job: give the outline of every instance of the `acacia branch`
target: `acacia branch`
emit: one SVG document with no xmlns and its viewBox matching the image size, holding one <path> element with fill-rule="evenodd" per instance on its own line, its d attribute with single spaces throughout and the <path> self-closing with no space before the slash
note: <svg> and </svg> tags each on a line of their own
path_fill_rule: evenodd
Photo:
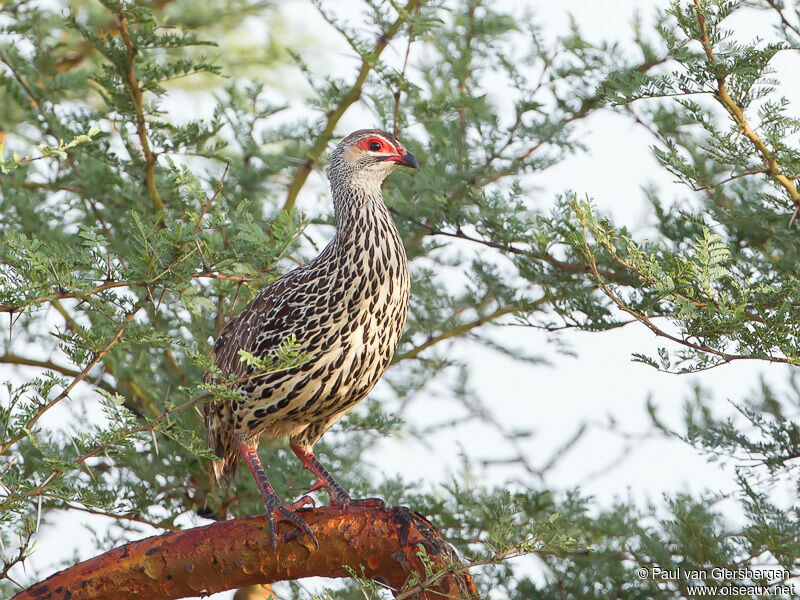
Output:
<svg viewBox="0 0 800 600">
<path fill-rule="evenodd" d="M 40 360 L 25 356 L 10 353 L 6 353 L 0 356 L 0 363 L 22 366 L 35 367 L 56 372 L 69 377 L 76 377 L 80 375 L 80 371 L 57 363 L 51 360 Z M 112 394 L 117 392 L 118 390 L 104 380 L 93 381 L 94 385 Z"/>
<path fill-rule="evenodd" d="M 631 308 L 619 297 L 612 290 L 602 277 L 597 265 L 594 255 L 589 246 L 585 218 L 582 218 L 584 250 L 593 276 L 597 283 L 598 287 L 618 308 L 649 328 L 656 336 L 665 338 L 671 341 L 694 350 L 718 357 L 725 363 L 729 363 L 735 360 L 764 360 L 770 362 L 784 364 L 796 364 L 791 358 L 752 354 L 732 354 L 719 350 L 701 342 L 695 343 L 684 337 L 678 337 L 667 332 L 653 323 L 654 316 L 641 313 Z"/>
<path fill-rule="evenodd" d="M 282 210 L 291 210 L 301 189 L 304 185 L 314 166 L 324 152 L 337 124 L 348 108 L 360 98 L 363 87 L 378 58 L 401 27 L 416 10 L 422 0 L 410 0 L 399 10 L 400 14 L 396 20 L 381 34 L 371 52 L 362 58 L 361 64 L 355 81 L 336 107 L 327 113 L 327 118 L 322 131 L 314 141 L 313 145 L 306 155 L 304 163 L 298 168 L 288 187 L 287 197 Z"/>
<path fill-rule="evenodd" d="M 134 71 L 135 58 L 138 52 L 129 35 L 127 19 L 123 13 L 118 16 L 120 27 L 120 33 L 126 48 L 128 62 L 125 75 L 132 102 L 136 115 L 136 127 L 145 161 L 145 167 L 146 185 L 155 211 L 163 211 L 165 207 L 159 193 L 155 179 L 155 169 L 156 159 L 151 149 L 147 135 L 143 104 L 143 95 Z"/>
<path fill-rule="evenodd" d="M 800 29 L 789 21 L 784 14 L 781 8 L 775 0 L 767 0 L 767 2 L 772 8 L 776 12 L 777 12 L 784 27 L 792 31 L 796 35 L 800 38 Z"/>
<path fill-rule="evenodd" d="M 164 276 L 168 269 L 148 281 L 135 280 L 129 281 L 107 281 L 92 288 L 84 290 L 72 290 L 58 289 L 51 294 L 34 297 L 20 303 L 0 304 L 0 313 L 21 313 L 31 305 L 63 299 L 83 299 L 110 289 L 126 287 L 149 287 L 157 280 Z M 204 270 L 191 274 L 192 279 L 214 279 L 244 283 L 254 280 L 251 275 L 236 275 L 213 270 Z M 264 268 L 257 271 L 264 272 Z"/>
<path fill-rule="evenodd" d="M 126 314 L 120 327 L 111 340 L 100 350 L 95 355 L 87 364 L 59 394 L 51 400 L 41 403 L 36 411 L 26 424 L 23 430 L 30 430 L 43 414 L 59 402 L 68 396 L 72 389 L 87 377 L 90 370 L 101 361 L 111 348 L 121 340 L 126 328 L 141 307 L 137 305 Z M 20 434 L 4 444 L 0 445 L 0 455 L 4 454 L 7 450 L 21 440 L 25 434 Z"/>
<path fill-rule="evenodd" d="M 427 231 L 425 235 L 436 236 L 444 236 L 482 245 L 516 255 L 528 257 L 545 262 L 564 272 L 571 273 L 591 273 L 591 267 L 582 264 L 563 261 L 546 252 L 540 253 L 514 246 L 509 243 L 499 243 L 490 239 L 473 237 L 460 230 L 454 232 L 440 229 L 424 222 L 418 222 L 390 207 L 391 212 L 403 218 L 408 222 Z M 607 279 L 621 283 L 619 274 L 600 269 L 600 273 Z"/>
<path fill-rule="evenodd" d="M 80 373 L 80 371 L 56 363 L 50 360 L 41 360 L 15 354 L 11 353 L 6 353 L 0 356 L 0 363 L 3 363 L 15 365 L 36 367 L 56 372 L 69 377 L 77 377 Z"/>
<path fill-rule="evenodd" d="M 403 360 L 416 358 L 425 350 L 445 340 L 462 335 L 470 331 L 505 315 L 534 310 L 549 300 L 549 296 L 545 296 L 535 301 L 527 302 L 520 304 L 514 304 L 507 306 L 503 306 L 488 314 L 480 316 L 476 319 L 472 321 L 462 323 L 435 336 L 431 336 L 423 343 L 395 356 L 394 362 L 398 362 Z"/>
<path fill-rule="evenodd" d="M 726 109 L 743 133 L 756 149 L 765 167 L 766 173 L 785 190 L 796 209 L 800 211 L 800 194 L 793 180 L 782 172 L 775 156 L 752 128 L 745 115 L 742 107 L 737 104 L 730 95 L 727 88 L 725 75 L 720 74 L 715 76 L 717 83 L 717 89 L 714 95 L 717 100 Z M 714 65 L 718 64 L 709 36 L 705 17 L 699 0 L 694 0 L 700 31 L 700 41 L 710 64 Z"/>
<path fill-rule="evenodd" d="M 375 581 L 391 590 L 397 596 L 403 596 L 406 588 L 418 591 L 420 600 L 477 599 L 477 588 L 455 552 L 428 521 L 406 508 L 377 506 L 370 504 L 341 508 L 327 507 L 298 511 L 313 530 L 319 542 L 319 549 L 314 550 L 303 537 L 298 539 L 293 525 L 282 521 L 277 524 L 285 538 L 275 552 L 270 545 L 266 516 L 230 520 L 133 542 L 64 570 L 14 596 L 13 600 L 59 600 L 79 597 L 83 600 L 151 598 L 169 599 L 210 594 L 238 587 L 316 576 L 339 578 L 357 576 Z M 425 550 L 427 564 L 419 557 L 420 547 Z"/>
</svg>

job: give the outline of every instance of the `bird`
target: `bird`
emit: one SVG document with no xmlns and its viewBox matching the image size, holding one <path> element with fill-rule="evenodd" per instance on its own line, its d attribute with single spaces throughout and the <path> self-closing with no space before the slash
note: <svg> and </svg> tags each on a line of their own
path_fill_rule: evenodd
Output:
<svg viewBox="0 0 800 600">
<path fill-rule="evenodd" d="M 390 364 L 406 324 L 410 296 L 410 277 L 404 245 L 382 196 L 382 182 L 398 165 L 420 170 L 419 162 L 392 133 L 376 129 L 360 129 L 343 138 L 332 153 L 328 171 L 336 228 L 332 240 L 315 258 L 272 282 L 223 327 L 213 345 L 212 357 L 218 373 L 206 375 L 206 381 L 229 382 L 238 393 L 236 400 L 209 400 L 203 410 L 209 445 L 220 460 L 212 463 L 218 485 L 231 487 L 241 457 L 254 477 L 266 506 L 271 547 L 277 548 L 275 521 L 277 514 L 290 521 L 317 546 L 317 538 L 294 509 L 313 501 L 306 495 L 293 504 L 283 505 L 271 485 L 256 450 L 261 436 L 277 440 L 288 436 L 291 450 L 317 479 L 308 493 L 325 488 L 332 506 L 346 508 L 353 500 L 314 455 L 313 448 L 322 435 L 370 392 Z M 240 349 L 259 357 L 270 357 L 290 335 L 309 360 L 285 370 L 261 374 L 241 358 Z"/>
</svg>

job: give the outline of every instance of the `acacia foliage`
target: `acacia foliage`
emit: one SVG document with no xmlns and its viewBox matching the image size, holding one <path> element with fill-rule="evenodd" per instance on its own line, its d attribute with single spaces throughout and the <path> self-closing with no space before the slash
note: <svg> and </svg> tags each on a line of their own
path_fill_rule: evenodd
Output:
<svg viewBox="0 0 800 600">
<path fill-rule="evenodd" d="M 231 398 L 227 385 L 203 386 L 213 334 L 267 282 L 316 253 L 315 242 L 331 235 L 331 214 L 323 201 L 305 215 L 296 209 L 315 186 L 345 114 L 365 105 L 377 125 L 396 130 L 425 167 L 419 174 L 395 173 L 385 189 L 412 264 L 413 294 L 409 324 L 378 404 L 372 399 L 338 426 L 319 452 L 356 495 L 380 494 L 428 514 L 475 566 L 482 588 L 513 598 L 586 596 L 680 598 L 692 582 L 639 580 L 637 567 L 702 568 L 773 561 L 795 574 L 800 554 L 796 505 L 779 503 L 771 492 L 777 482 L 800 488 L 793 461 L 800 455 L 800 437 L 794 423 L 800 393 L 779 397 L 766 387 L 729 416 L 711 413 L 701 393 L 688 404 L 684 439 L 712 457 L 737 461 L 744 524 L 724 521 L 715 494 L 668 497 L 661 521 L 649 519 L 650 508 L 625 503 L 605 508 L 576 492 L 543 489 L 520 452 L 521 477 L 510 488 L 482 488 L 466 473 L 428 494 L 413 481 L 382 481 L 367 473 L 359 458 L 378 438 L 404 430 L 429 438 L 449 424 L 427 429 L 402 419 L 408 406 L 432 388 L 461 402 L 468 417 L 499 428 L 484 400 L 472 392 L 466 363 L 452 354 L 450 340 L 487 346 L 522 361 L 538 359 L 504 343 L 499 324 L 520 323 L 557 341 L 560 330 L 648 327 L 664 344 L 630 350 L 635 359 L 667 372 L 696 372 L 734 361 L 754 360 L 798 366 L 797 208 L 798 118 L 771 67 L 776 56 L 798 53 L 798 13 L 778 2 L 683 1 L 666 5 L 652 23 L 634 22 L 634 52 L 610 43 L 589 43 L 576 27 L 556 37 L 521 12 L 507 14 L 480 0 L 364 2 L 360 20 L 327 1 L 313 4 L 353 53 L 350 71 L 322 76 L 308 63 L 315 44 L 286 32 L 277 5 L 259 1 L 75 2 L 56 7 L 20 0 L 0 8 L 0 128 L 4 146 L 0 168 L 0 309 L 9 317 L 1 361 L 12 366 L 0 409 L 0 462 L 4 592 L 40 576 L 19 567 L 58 510 L 106 514 L 118 522 L 97 545 L 119 544 L 137 528 L 178 528 L 182 514 L 221 518 L 260 511 L 257 488 L 243 475 L 235 496 L 213 487 L 197 404 L 212 395 Z M 566 182 L 560 196 L 546 202 L 532 194 L 539 174 L 582 151 L 582 124 L 598 111 L 616 111 L 652 134 L 653 153 L 664 168 L 686 186 L 686 199 L 648 189 L 655 232 L 629 231 L 593 207 L 591 191 Z M 261 448 L 273 481 L 286 497 L 299 495 L 308 481 L 282 445 Z M 277 357 L 245 357 L 265 369 L 289 368 L 305 359 L 296 340 L 288 339 Z M 738 26 L 750 11 L 770 16 L 775 28 L 756 36 Z M 529 580 L 525 563 L 508 559 L 534 553 L 543 560 L 549 577 Z M 296 110 L 298 90 L 283 87 L 288 74 L 305 76 L 304 112 Z M 254 16 L 270 34 L 267 43 L 249 38 Z M 379 592 L 360 580 L 338 595 Z M 503 432 L 515 450 L 526 432 Z"/>
</svg>

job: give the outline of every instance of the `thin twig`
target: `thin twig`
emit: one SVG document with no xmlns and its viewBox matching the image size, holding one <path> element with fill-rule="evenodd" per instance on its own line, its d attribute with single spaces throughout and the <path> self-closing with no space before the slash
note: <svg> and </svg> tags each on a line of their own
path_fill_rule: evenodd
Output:
<svg viewBox="0 0 800 600">
<path fill-rule="evenodd" d="M 120 25 L 120 33 L 127 51 L 128 64 L 125 75 L 127 85 L 136 115 L 136 127 L 145 161 L 145 173 L 147 190 L 152 202 L 154 211 L 163 211 L 165 207 L 161 198 L 156 184 L 155 173 L 156 158 L 151 149 L 147 134 L 143 103 L 143 95 L 134 70 L 135 60 L 138 50 L 132 42 L 129 34 L 127 18 L 123 12 L 118 15 Z"/>
<path fill-rule="evenodd" d="M 520 312 L 532 311 L 550 299 L 546 296 L 535 301 L 526 303 L 509 305 L 501 307 L 490 313 L 482 316 L 472 321 L 461 324 L 430 338 L 423 343 L 405 352 L 394 357 L 394 362 L 416 358 L 421 353 L 427 349 L 443 341 L 463 334 L 503 316 L 509 314 Z"/>
<path fill-rule="evenodd" d="M 59 290 L 50 295 L 34 297 L 20 304 L 10 304 L 0 305 L 0 313 L 20 313 L 32 305 L 63 299 L 84 299 L 110 289 L 125 287 L 148 287 L 153 281 L 137 281 L 108 281 L 88 290 L 80 291 Z M 241 283 L 245 283 L 253 280 L 253 276 L 229 274 L 213 270 L 204 270 L 190 275 L 194 279 L 210 279 L 223 280 Z M 162 278 L 164 272 L 157 276 Z"/>
<path fill-rule="evenodd" d="M 195 234 L 199 233 L 202 225 L 202 222 L 206 213 L 210 207 L 216 200 L 221 192 L 230 166 L 230 162 L 226 162 L 224 170 L 220 178 L 219 183 L 213 196 L 207 203 L 203 205 L 201 212 L 196 222 L 194 230 Z"/>
<path fill-rule="evenodd" d="M 395 208 L 390 208 L 391 212 L 403 218 L 410 223 L 427 231 L 429 235 L 439 235 L 459 239 L 493 248 L 516 255 L 528 256 L 548 263 L 562 271 L 574 273 L 589 273 L 591 268 L 582 264 L 566 262 L 558 259 L 548 253 L 537 253 L 516 247 L 506 243 L 500 243 L 485 239 L 470 236 L 459 230 L 455 232 L 442 230 L 423 222 L 416 222 L 406 215 L 401 214 Z M 619 281 L 619 276 L 609 271 L 599 271 L 607 278 L 615 281 Z"/>
<path fill-rule="evenodd" d="M 654 334 L 686 347 L 721 358 L 725 362 L 731 362 L 735 360 L 765 360 L 769 362 L 784 364 L 794 364 L 791 360 L 782 357 L 730 354 L 704 344 L 692 342 L 685 338 L 678 337 L 668 333 L 653 323 L 652 319 L 646 315 L 638 312 L 628 306 L 611 290 L 603 279 L 598 269 L 594 255 L 589 247 L 585 221 L 583 229 L 584 250 L 593 275 L 601 291 L 621 310 L 630 315 L 650 329 Z"/>
<path fill-rule="evenodd" d="M 419 11 L 420 4 L 416 4 L 414 8 L 411 21 L 409 25 L 408 36 L 408 41 L 405 53 L 403 64 L 400 75 L 400 81 L 404 80 L 408 62 L 412 43 L 414 39 L 414 28 Z M 398 121 L 401 93 L 402 93 L 400 85 L 398 82 L 398 87 L 394 94 L 395 103 L 394 112 L 393 134 L 397 136 L 399 132 L 399 119 Z"/>
<path fill-rule="evenodd" d="M 767 3 L 777 12 L 780 17 L 781 21 L 784 25 L 786 27 L 792 31 L 800 38 L 800 29 L 788 21 L 783 12 L 774 0 L 767 0 Z"/>
</svg>

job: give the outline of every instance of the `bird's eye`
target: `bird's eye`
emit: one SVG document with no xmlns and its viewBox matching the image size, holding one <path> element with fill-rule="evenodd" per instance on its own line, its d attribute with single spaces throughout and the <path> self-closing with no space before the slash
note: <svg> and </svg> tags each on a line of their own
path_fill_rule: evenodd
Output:
<svg viewBox="0 0 800 600">
<path fill-rule="evenodd" d="M 370 142 L 368 148 L 372 151 L 380 151 L 382 147 L 381 143 L 377 141 L 373 141 L 371 142 Z"/>
</svg>

